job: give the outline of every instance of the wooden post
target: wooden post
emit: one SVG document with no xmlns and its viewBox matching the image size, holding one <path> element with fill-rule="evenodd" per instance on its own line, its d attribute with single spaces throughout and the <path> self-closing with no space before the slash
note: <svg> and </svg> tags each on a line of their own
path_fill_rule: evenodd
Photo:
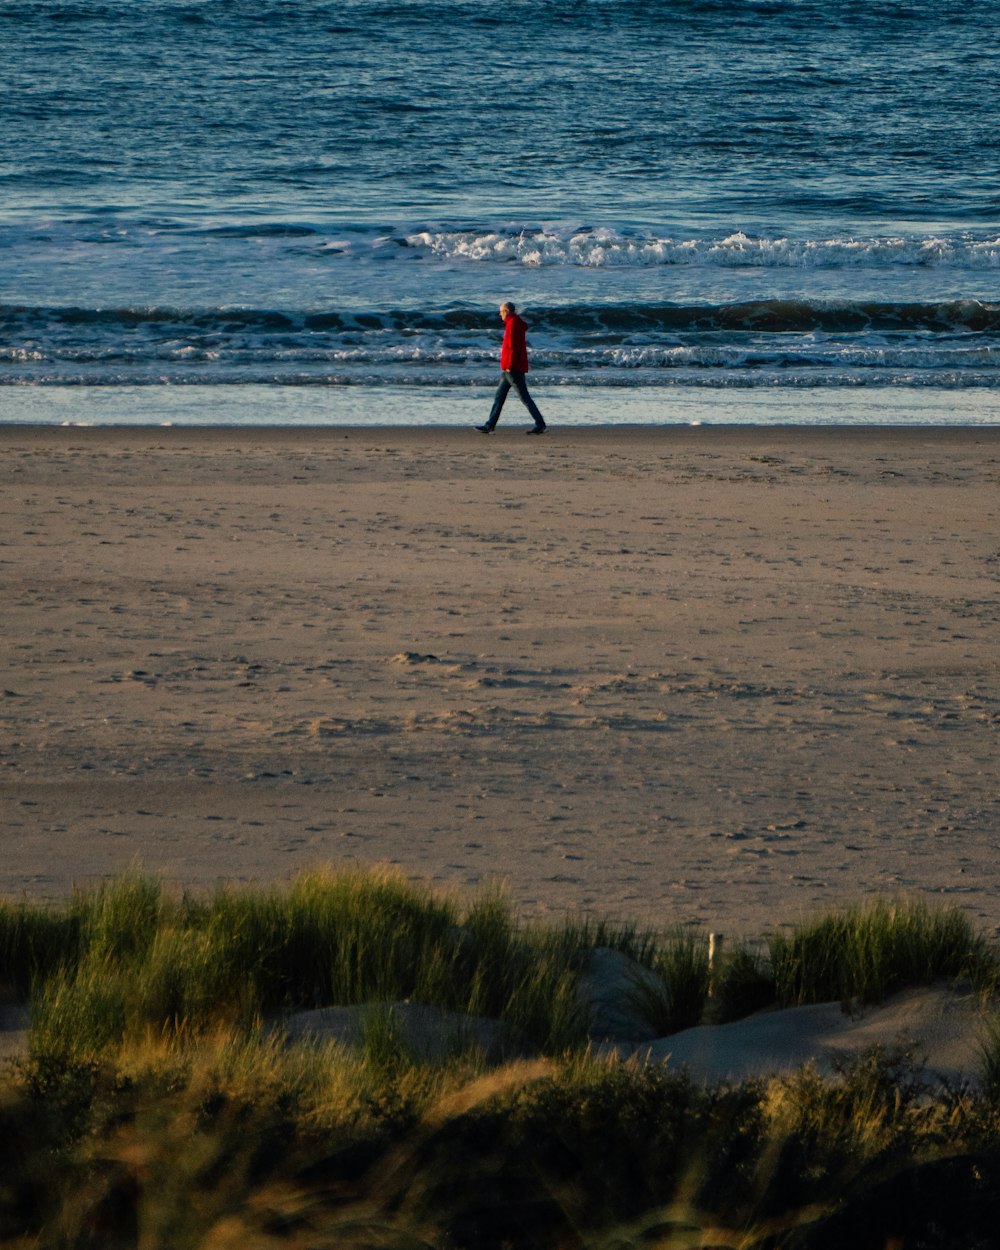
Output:
<svg viewBox="0 0 1000 1250">
<path fill-rule="evenodd" d="M 721 954 L 724 942 L 724 933 L 709 933 L 708 964 L 708 997 L 712 998 L 714 991 L 714 982 L 717 965 L 721 958 Z"/>
</svg>

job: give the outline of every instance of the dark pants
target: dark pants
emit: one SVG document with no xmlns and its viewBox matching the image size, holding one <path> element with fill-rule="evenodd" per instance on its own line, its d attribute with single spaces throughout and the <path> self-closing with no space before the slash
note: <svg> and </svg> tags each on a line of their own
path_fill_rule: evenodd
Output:
<svg viewBox="0 0 1000 1250">
<path fill-rule="evenodd" d="M 545 429 L 545 423 L 543 417 L 529 393 L 526 384 L 526 376 L 524 372 L 506 369 L 502 374 L 487 423 L 489 428 L 495 427 L 508 394 L 512 386 L 517 392 L 518 396 L 534 420 L 536 428 Z"/>
</svg>

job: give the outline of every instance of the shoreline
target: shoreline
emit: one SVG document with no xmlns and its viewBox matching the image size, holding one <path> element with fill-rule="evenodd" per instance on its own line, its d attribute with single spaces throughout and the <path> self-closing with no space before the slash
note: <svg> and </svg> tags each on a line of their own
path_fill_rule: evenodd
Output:
<svg viewBox="0 0 1000 1250">
<path fill-rule="evenodd" d="M 524 919 L 583 913 L 658 925 L 693 924 L 751 935 L 872 895 L 920 892 L 1000 931 L 999 807 L 993 780 L 1000 693 L 996 653 L 1000 427 L 657 426 L 553 427 L 545 440 L 525 440 L 515 414 L 490 438 L 452 427 L 0 427 L 3 534 L 0 569 L 6 614 L 1 793 L 7 844 L 0 895 L 57 898 L 137 861 L 181 886 L 277 881 L 317 864 L 391 864 L 437 888 L 471 891 L 501 880 Z"/>
<path fill-rule="evenodd" d="M 882 441 L 908 446 L 916 440 L 966 443 L 979 440 L 1000 447 L 1000 425 L 856 424 L 817 425 L 808 423 L 754 424 L 717 422 L 700 424 L 674 423 L 636 423 L 591 425 L 550 424 L 546 431 L 554 440 L 578 442 L 674 442 L 698 446 L 710 440 L 735 443 L 738 447 L 763 440 L 769 442 L 841 443 L 845 440 Z M 139 424 L 55 425 L 37 422 L 0 422 L 0 445 L 22 441 L 86 437 L 109 443 L 161 440 L 198 439 L 206 442 L 259 440 L 278 445 L 335 442 L 345 439 L 388 438 L 419 446 L 429 441 L 454 441 L 483 449 L 487 441 L 471 419 L 467 425 L 438 424 L 418 425 L 367 424 L 321 425 L 283 425 L 279 423 L 243 426 L 228 424 L 167 425 Z M 519 411 L 505 412 L 503 421 L 488 439 L 495 442 L 521 435 L 527 427 L 527 419 Z"/>
<path fill-rule="evenodd" d="M 205 384 L 180 385 L 50 386 L 0 387 L 0 419 L 15 413 L 22 424 L 104 426 L 263 428 L 442 428 L 467 431 L 486 419 L 496 386 L 401 386 Z M 977 428 L 1000 427 L 1000 394 L 995 388 L 973 387 L 946 389 L 931 386 L 709 387 L 636 387 L 547 384 L 542 372 L 532 374 L 532 388 L 552 430 L 671 426 L 910 427 L 950 428 L 959 423 Z M 519 406 L 506 410 L 499 429 L 521 424 Z"/>
</svg>

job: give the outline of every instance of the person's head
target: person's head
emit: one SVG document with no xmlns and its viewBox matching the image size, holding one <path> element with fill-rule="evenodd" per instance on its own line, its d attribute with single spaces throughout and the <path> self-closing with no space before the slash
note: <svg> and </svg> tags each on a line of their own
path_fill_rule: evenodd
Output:
<svg viewBox="0 0 1000 1250">
<path fill-rule="evenodd" d="M 512 315 L 516 313 L 516 307 L 514 303 L 509 301 L 506 301 L 500 305 L 500 314 L 502 319 L 506 320 L 508 316 Z"/>
</svg>

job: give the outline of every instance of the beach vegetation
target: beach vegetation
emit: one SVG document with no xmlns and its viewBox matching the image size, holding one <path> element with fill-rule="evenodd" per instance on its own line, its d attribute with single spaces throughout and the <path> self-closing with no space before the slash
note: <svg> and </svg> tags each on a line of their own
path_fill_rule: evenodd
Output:
<svg viewBox="0 0 1000 1250">
<path fill-rule="evenodd" d="M 185 1045 L 152 1036 L 90 1061 L 34 1056 L 8 1069 L 0 1083 L 0 1240 L 33 1248 L 165 1246 L 177 1250 L 226 1247 L 464 1250 L 613 1250 L 727 1247 L 742 1250 L 883 1250 L 886 1245 L 980 1250 L 995 1236 L 995 1187 L 1000 1177 L 1000 1113 L 997 1103 L 965 1091 L 928 1090 L 906 1056 L 873 1049 L 831 1081 L 809 1068 L 785 1078 L 706 1086 L 661 1065 L 623 1063 L 582 1052 L 484 1069 L 466 1058 L 432 1066 L 407 1060 L 395 1046 L 382 1018 L 375 1043 L 351 1052 L 335 1045 L 286 1047 L 273 1035 L 221 1031 Z"/>
<path fill-rule="evenodd" d="M 465 905 L 391 873 L 313 873 L 278 888 L 219 889 L 203 898 L 179 894 L 137 870 L 57 906 L 0 904 L 0 982 L 32 1007 L 27 1051 L 0 1070 L 0 1243 L 49 1250 L 132 1247 L 390 1250 L 622 1250 L 727 1247 L 733 1250 L 884 1250 L 884 1246 L 973 1250 L 993 1244 L 1000 1165 L 1000 1024 L 988 1014 L 983 1033 L 981 1087 L 930 1085 L 910 1053 L 875 1047 L 829 1076 L 810 1066 L 784 1077 L 705 1085 L 663 1064 L 619 1059 L 593 1046 L 579 990 L 592 951 L 610 946 L 651 973 L 640 1006 L 654 1029 L 725 1020 L 781 1002 L 870 1001 L 901 986 L 945 976 L 971 979 L 987 998 L 996 984 L 996 955 L 959 914 L 888 901 L 822 919 L 767 943 L 732 943 L 709 968 L 706 944 L 694 930 L 648 931 L 591 920 L 538 927 L 520 924 L 502 893 L 490 890 Z M 298 1013 L 356 1006 L 356 1034 L 291 1036 L 282 1023 Z M 414 1045 L 406 1011 L 414 1004 L 437 1008 L 448 1021 L 449 1043 L 433 1054 Z M 522 1058 L 489 1056 L 473 1024 L 485 1016 L 508 1029 Z"/>
<path fill-rule="evenodd" d="M 784 1006 L 829 1001 L 876 1003 L 900 987 L 926 984 L 940 978 L 968 978 L 979 990 L 992 991 L 1000 978 L 1000 959 L 995 948 L 984 935 L 976 933 L 967 915 L 958 909 L 931 910 L 922 899 L 880 900 L 828 914 L 789 933 L 777 933 L 770 941 L 770 965 L 778 1002 Z"/>
<path fill-rule="evenodd" d="M 88 1056 L 147 1032 L 195 1036 L 226 1026 L 246 1031 L 286 1013 L 328 1006 L 412 1002 L 464 1016 L 500 1020 L 533 1051 L 553 1055 L 587 1043 L 589 1020 L 578 989 L 592 951 L 609 946 L 654 975 L 635 982 L 631 1003 L 658 1037 L 704 1022 L 722 1023 L 765 1007 L 836 1001 L 871 1004 L 900 988 L 944 978 L 968 980 L 985 995 L 995 991 L 1000 975 L 998 950 L 958 909 L 931 909 L 921 899 L 882 900 L 832 913 L 757 943 L 733 942 L 710 968 L 706 940 L 698 930 L 669 928 L 659 931 L 589 919 L 544 926 L 521 924 L 501 891 L 487 890 L 464 904 L 387 870 L 307 873 L 282 886 L 237 889 L 224 885 L 204 898 L 172 892 L 153 876 L 134 869 L 92 890 L 76 892 L 64 907 L 0 902 L 0 986 L 6 996 L 31 1002 L 33 1046 L 41 1050 Z"/>
</svg>

